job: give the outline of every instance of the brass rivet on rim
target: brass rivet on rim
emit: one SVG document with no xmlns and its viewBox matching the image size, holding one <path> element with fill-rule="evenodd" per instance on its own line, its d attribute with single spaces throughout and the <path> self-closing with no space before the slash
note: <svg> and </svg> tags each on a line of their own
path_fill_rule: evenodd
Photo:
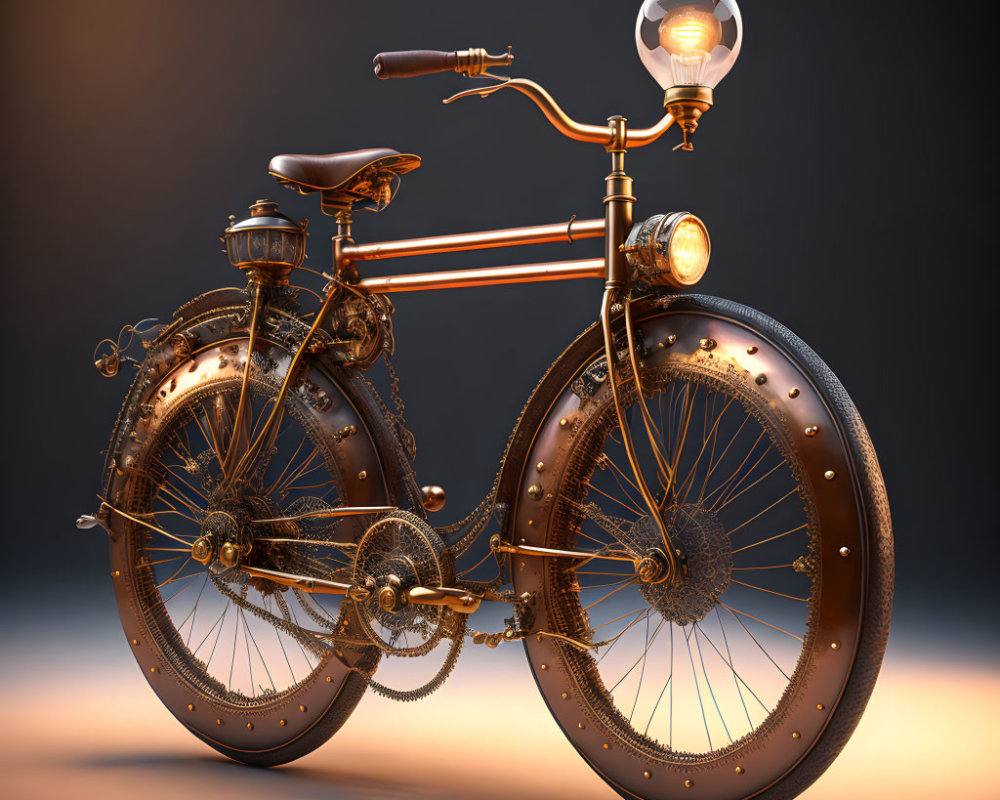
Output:
<svg viewBox="0 0 1000 800">
<path fill-rule="evenodd" d="M 566 427 L 569 423 L 568 419 L 564 417 L 560 419 L 559 423 L 560 427 Z"/>
<path fill-rule="evenodd" d="M 799 739 L 801 735 L 799 731 L 793 731 L 792 734 L 792 738 L 795 739 Z"/>
<path fill-rule="evenodd" d="M 113 577 L 119 577 L 121 573 L 120 574 L 120 570 L 115 570 L 111 573 Z"/>
<path fill-rule="evenodd" d="M 579 722 L 578 724 L 578 728 L 582 730 L 585 726 L 584 722 Z"/>
<path fill-rule="evenodd" d="M 819 427 L 815 425 L 805 427 L 804 434 L 808 437 L 813 437 L 819 432 Z"/>
<path fill-rule="evenodd" d="M 800 392 L 799 388 L 793 387 L 788 391 L 788 396 L 793 399 L 799 396 Z"/>
<path fill-rule="evenodd" d="M 605 743 L 602 745 L 603 749 L 608 750 L 610 747 L 611 746 L 607 743 Z"/>
<path fill-rule="evenodd" d="M 217 718 L 216 720 L 216 724 L 221 726 L 223 723 L 221 719 Z"/>
<path fill-rule="evenodd" d="M 840 643 L 836 641 L 835 641 L 830 644 L 831 649 L 836 651 L 840 649 Z"/>
<path fill-rule="evenodd" d="M 545 465 L 543 461 L 539 461 L 536 465 L 536 470 L 540 473 L 544 471 Z"/>
<path fill-rule="evenodd" d="M 246 726 L 248 730 L 250 730 L 252 731 L 254 727 L 252 722 L 247 722 Z"/>
<path fill-rule="evenodd" d="M 326 676 L 325 680 L 327 681 L 325 682 L 331 683 L 333 679 L 332 678 L 331 676 Z"/>
<path fill-rule="evenodd" d="M 690 779 L 686 779 L 684 782 L 684 786 L 687 788 L 693 788 L 694 786 L 694 781 Z"/>
<path fill-rule="evenodd" d="M 365 480 L 367 477 L 367 473 L 364 469 L 358 473 L 358 479 L 361 480 Z"/>
<path fill-rule="evenodd" d="M 537 500 L 541 498 L 543 494 L 543 488 L 538 484 L 532 484 L 527 491 L 528 495 L 533 499 Z"/>
<path fill-rule="evenodd" d="M 824 478 L 829 481 L 835 479 L 837 473 L 833 470 L 827 470 L 824 474 Z"/>
<path fill-rule="evenodd" d="M 134 637 L 131 641 L 132 645 L 134 646 L 138 646 L 139 644 L 139 640 L 135 638 Z"/>
<path fill-rule="evenodd" d="M 753 355 L 757 353 L 758 351 L 758 347 L 753 345 L 752 345 L 747 348 L 747 352 L 749 355 Z"/>
<path fill-rule="evenodd" d="M 738 776 L 739 775 L 744 773 L 744 768 L 738 764 L 735 768 L 735 772 Z"/>
<path fill-rule="evenodd" d="M 193 711 L 196 709 L 195 708 L 194 704 L 188 704 L 187 706 L 187 710 L 189 711 Z"/>
<path fill-rule="evenodd" d="M 647 770 L 643 772 L 643 777 L 647 779 L 651 779 L 652 775 L 650 771 Z"/>
<path fill-rule="evenodd" d="M 301 712 L 305 712 L 307 711 L 307 707 L 305 705 L 301 705 L 300 704 L 299 709 Z"/>
<path fill-rule="evenodd" d="M 548 665 L 543 663 L 543 664 L 540 665 L 540 669 L 543 671 L 547 670 L 548 669 Z"/>
<path fill-rule="evenodd" d="M 816 706 L 817 710 L 824 710 L 825 707 L 823 703 L 818 703 Z"/>
<path fill-rule="evenodd" d="M 703 350 L 708 351 L 714 348 L 717 344 L 715 340 L 711 338 L 706 337 L 699 340 L 699 348 Z"/>
<path fill-rule="evenodd" d="M 279 720 L 279 725 L 282 726 L 286 726 L 287 724 L 287 720 L 283 719 Z"/>
<path fill-rule="evenodd" d="M 156 668 L 155 666 L 150 668 L 150 672 L 154 674 L 156 674 L 158 671 L 157 666 Z"/>
<path fill-rule="evenodd" d="M 569 696 L 568 692 L 562 692 L 561 697 L 561 698 L 565 700 L 569 698 Z"/>
<path fill-rule="evenodd" d="M 756 377 L 755 381 L 757 385 L 764 385 L 767 381 L 767 376 L 762 373 Z"/>
<path fill-rule="evenodd" d="M 839 554 L 843 557 L 847 557 L 852 553 L 849 547 L 844 546 L 839 549 Z"/>
</svg>

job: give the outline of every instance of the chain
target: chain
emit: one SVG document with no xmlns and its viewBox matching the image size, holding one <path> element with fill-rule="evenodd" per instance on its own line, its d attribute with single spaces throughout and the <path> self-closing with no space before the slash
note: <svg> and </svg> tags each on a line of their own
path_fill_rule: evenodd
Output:
<svg viewBox="0 0 1000 800">
<path fill-rule="evenodd" d="M 262 619 L 285 633 L 311 651 L 316 656 L 322 658 L 326 653 L 326 648 L 316 642 L 314 638 L 303 632 L 301 628 L 291 622 L 287 605 L 279 593 L 274 595 L 279 606 L 286 619 L 282 619 L 267 611 L 251 603 L 231 590 L 225 583 L 213 573 L 209 573 L 215 588 L 240 608 Z"/>
<path fill-rule="evenodd" d="M 439 688 L 450 675 L 456 664 L 464 642 L 466 619 L 464 615 L 454 614 L 455 629 L 447 634 L 452 640 L 442 665 L 434 677 L 422 686 L 412 690 L 401 690 L 388 687 L 369 678 L 368 685 L 375 693 L 387 698 L 401 702 L 413 702 L 421 699 L 431 694 Z"/>
</svg>

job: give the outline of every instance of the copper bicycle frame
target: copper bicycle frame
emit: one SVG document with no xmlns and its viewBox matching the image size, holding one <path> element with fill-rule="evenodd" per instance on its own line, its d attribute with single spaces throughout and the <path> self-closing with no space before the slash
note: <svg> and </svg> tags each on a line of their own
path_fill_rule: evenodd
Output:
<svg viewBox="0 0 1000 800">
<path fill-rule="evenodd" d="M 649 441 L 659 469 L 666 499 L 673 479 L 660 450 L 640 386 L 628 294 L 630 273 L 623 246 L 633 224 L 632 180 L 623 169 L 626 149 L 647 145 L 660 137 L 675 120 L 669 112 L 652 128 L 629 132 L 624 116 L 609 117 L 607 127 L 584 125 L 571 120 L 541 86 L 521 79 L 459 94 L 444 102 L 475 94 L 485 95 L 502 88 L 514 88 L 530 97 L 559 131 L 573 139 L 602 144 L 611 156 L 612 170 L 605 180 L 605 218 L 534 226 L 356 245 L 351 237 L 351 214 L 338 214 L 338 233 L 333 238 L 334 276 L 304 342 L 292 359 L 269 419 L 234 470 L 237 475 L 248 460 L 252 460 L 266 436 L 273 436 L 280 422 L 282 403 L 312 337 L 327 317 L 343 287 L 366 293 L 387 293 L 588 278 L 604 278 L 605 286 L 600 315 L 612 394 L 629 461 L 641 495 L 661 534 L 667 566 L 666 581 L 677 575 L 680 555 L 673 545 L 656 500 L 641 471 L 622 403 L 615 367 L 620 360 L 612 328 L 611 315 L 624 312 L 631 372 Z M 364 261 L 567 241 L 604 237 L 604 258 L 551 262 L 356 279 L 353 264 Z"/>
</svg>

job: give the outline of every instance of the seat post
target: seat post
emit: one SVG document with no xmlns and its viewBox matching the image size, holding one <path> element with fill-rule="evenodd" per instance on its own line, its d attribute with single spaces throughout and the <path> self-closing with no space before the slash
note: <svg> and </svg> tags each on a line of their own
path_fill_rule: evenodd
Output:
<svg viewBox="0 0 1000 800">
<path fill-rule="evenodd" d="M 352 222 L 351 210 L 338 210 L 335 215 L 337 226 L 337 232 L 333 239 L 333 271 L 339 278 L 352 281 L 358 279 L 357 271 L 350 260 L 343 253 L 344 246 L 354 243 L 351 230 Z"/>
</svg>

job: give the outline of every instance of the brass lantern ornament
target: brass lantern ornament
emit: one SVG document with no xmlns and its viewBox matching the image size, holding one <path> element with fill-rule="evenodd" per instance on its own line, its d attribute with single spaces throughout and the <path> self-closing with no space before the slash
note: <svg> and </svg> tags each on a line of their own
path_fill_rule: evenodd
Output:
<svg viewBox="0 0 1000 800">
<path fill-rule="evenodd" d="M 688 137 L 697 129 L 699 117 L 713 104 L 713 89 L 732 67 L 739 53 L 742 39 L 742 19 L 735 0 L 706 0 L 694 3 L 677 0 L 646 0 L 639 13 L 636 26 L 636 44 L 641 61 L 665 91 L 664 107 L 675 117 L 683 132 L 684 140 L 680 147 L 686 150 L 693 149 Z"/>
</svg>

